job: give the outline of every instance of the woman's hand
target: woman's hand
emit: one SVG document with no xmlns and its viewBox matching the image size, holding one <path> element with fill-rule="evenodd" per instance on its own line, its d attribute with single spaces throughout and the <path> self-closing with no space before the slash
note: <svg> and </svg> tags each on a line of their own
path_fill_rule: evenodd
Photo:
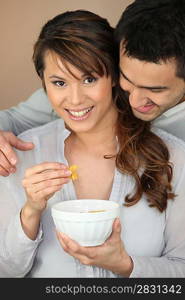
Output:
<svg viewBox="0 0 185 300">
<path fill-rule="evenodd" d="M 69 171 L 68 167 L 63 164 L 59 163 L 52 163 L 46 162 L 37 165 L 33 167 L 26 170 L 24 180 L 23 178 L 22 184 L 25 189 L 27 196 L 27 206 L 31 206 L 29 207 L 37 212 L 42 212 L 46 207 L 48 199 L 52 197 L 54 193 L 60 190 L 65 183 L 69 182 L 69 176 L 71 175 L 71 171 Z"/>
<path fill-rule="evenodd" d="M 115 219 L 113 226 L 113 230 L 111 235 L 105 242 L 105 243 L 99 246 L 91 247 L 83 247 L 62 233 L 57 232 L 57 236 L 65 252 L 79 260 L 82 264 L 96 266 L 109 270 L 117 274 L 121 275 L 125 277 L 129 277 L 131 273 L 133 268 L 133 264 L 132 260 L 125 250 L 120 236 L 121 230 L 121 225 L 119 219 Z"/>
<path fill-rule="evenodd" d="M 65 183 L 69 182 L 70 178 L 71 172 L 64 164 L 52 162 L 44 162 L 26 170 L 24 180 L 23 178 L 22 184 L 25 190 L 27 197 L 27 201 L 24 206 L 21 212 L 21 218 L 22 226 L 24 230 L 28 237 L 34 240 L 37 235 L 40 222 L 40 218 L 42 213 L 47 205 L 47 201 L 53 196 L 55 192 L 59 191 Z"/>
</svg>

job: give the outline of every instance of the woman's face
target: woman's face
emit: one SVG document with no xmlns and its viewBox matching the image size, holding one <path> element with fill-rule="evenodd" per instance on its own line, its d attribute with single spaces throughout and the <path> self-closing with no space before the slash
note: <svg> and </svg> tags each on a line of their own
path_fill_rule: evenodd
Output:
<svg viewBox="0 0 185 300">
<path fill-rule="evenodd" d="M 112 82 L 111 77 L 107 77 L 105 76 L 101 77 L 96 74 L 88 75 L 83 73 L 72 65 L 67 62 L 67 67 L 70 69 L 71 73 L 70 73 L 57 55 L 50 52 L 46 52 L 45 57 L 44 81 L 46 88 L 47 94 L 54 109 L 57 113 L 74 132 L 84 132 L 98 130 L 109 126 L 113 126 L 117 117 L 117 113 L 113 105 L 112 98 Z"/>
</svg>

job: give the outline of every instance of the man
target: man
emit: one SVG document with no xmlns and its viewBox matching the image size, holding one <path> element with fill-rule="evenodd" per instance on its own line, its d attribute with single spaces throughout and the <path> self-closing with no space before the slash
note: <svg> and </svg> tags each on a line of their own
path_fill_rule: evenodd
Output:
<svg viewBox="0 0 185 300">
<path fill-rule="evenodd" d="M 123 13 L 116 27 L 115 34 L 116 39 L 120 46 L 120 86 L 128 93 L 128 100 L 136 117 L 146 121 L 153 121 L 153 124 L 177 136 L 185 141 L 185 130 L 184 126 L 185 116 L 185 12 L 185 0 L 137 0 L 130 4 Z M 0 112 L 0 129 L 14 132 L 1 132 L 0 137 L 0 175 L 7 176 L 16 171 L 16 165 L 17 159 L 12 149 L 12 146 L 22 150 L 27 150 L 32 149 L 33 145 L 22 141 L 16 138 L 13 133 L 16 135 L 27 129 L 44 124 L 57 118 L 48 103 L 47 97 L 41 88 L 33 94 L 28 101 L 23 102 L 16 107 Z M 37 104 L 41 105 L 39 111 Z"/>
<path fill-rule="evenodd" d="M 147 121 L 152 121 L 157 126 L 177 136 L 185 141 L 185 45 L 185 1 L 181 0 L 135 0 L 123 13 L 116 27 L 115 34 L 116 39 L 120 47 L 120 85 L 128 94 L 128 98 L 134 115 L 138 118 Z"/>
</svg>

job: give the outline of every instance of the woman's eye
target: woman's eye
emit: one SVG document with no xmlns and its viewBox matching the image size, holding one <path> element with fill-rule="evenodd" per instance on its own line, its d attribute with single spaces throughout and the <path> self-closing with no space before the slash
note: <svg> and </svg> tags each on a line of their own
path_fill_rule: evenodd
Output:
<svg viewBox="0 0 185 300">
<path fill-rule="evenodd" d="M 53 84 L 59 87 L 63 87 L 65 84 L 65 82 L 63 81 L 54 81 Z"/>
<path fill-rule="evenodd" d="M 95 82 L 97 79 L 94 77 L 89 77 L 91 76 L 88 77 L 84 79 L 84 83 L 87 84 Z"/>
</svg>

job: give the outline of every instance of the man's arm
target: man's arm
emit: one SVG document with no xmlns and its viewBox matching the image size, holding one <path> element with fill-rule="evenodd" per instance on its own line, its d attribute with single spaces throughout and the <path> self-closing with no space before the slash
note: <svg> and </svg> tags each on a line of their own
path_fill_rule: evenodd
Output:
<svg viewBox="0 0 185 300">
<path fill-rule="evenodd" d="M 8 109 L 0 111 L 0 176 L 7 176 L 12 173 L 16 171 L 17 158 L 13 148 L 16 148 L 22 151 L 27 151 L 33 149 L 34 145 L 31 143 L 25 142 L 20 139 L 16 136 L 26 130 L 34 127 L 42 125 L 56 119 L 57 115 L 53 111 L 49 101 L 43 89 L 39 89 L 31 95 L 29 99 L 25 102 L 21 102 L 18 106 L 12 107 Z"/>
<path fill-rule="evenodd" d="M 26 130 L 34 127 L 42 125 L 56 119 L 57 117 L 53 111 L 49 101 L 45 92 L 43 89 L 39 89 L 33 93 L 25 102 L 22 102 L 16 106 L 10 108 L 5 110 L 0 111 L 0 129 L 6 131 L 10 131 L 17 135 Z"/>
</svg>

